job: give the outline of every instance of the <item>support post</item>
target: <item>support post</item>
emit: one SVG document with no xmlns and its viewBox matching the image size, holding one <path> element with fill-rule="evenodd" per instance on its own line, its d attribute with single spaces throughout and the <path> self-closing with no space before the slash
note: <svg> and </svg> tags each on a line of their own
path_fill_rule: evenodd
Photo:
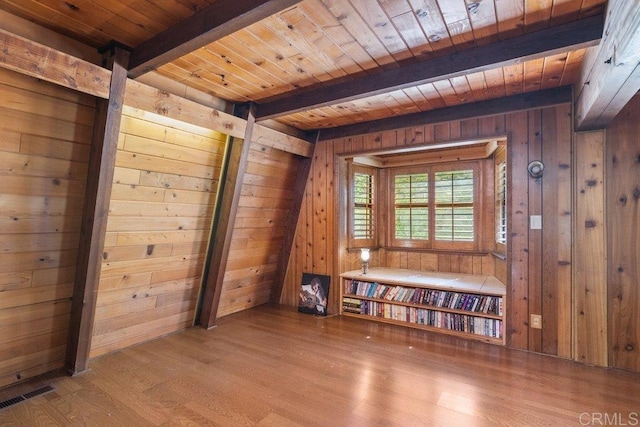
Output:
<svg viewBox="0 0 640 427">
<path fill-rule="evenodd" d="M 108 99 L 98 99 L 96 107 L 83 214 L 73 294 L 65 363 L 65 369 L 72 374 L 78 374 L 88 369 L 90 351 L 100 271 L 104 247 L 107 219 L 113 179 L 118 138 L 127 77 L 127 66 L 129 53 L 121 48 L 116 47 L 105 53 L 104 61 L 112 70 Z"/>
<path fill-rule="evenodd" d="M 207 262 L 203 276 L 204 290 L 202 294 L 199 311 L 195 322 L 208 330 L 216 325 L 216 320 L 233 231 L 237 210 L 242 188 L 242 180 L 246 170 L 255 121 L 255 106 L 251 104 L 245 111 L 243 107 L 236 107 L 234 115 L 247 119 L 247 124 L 244 139 L 232 137 L 228 137 L 222 173 L 220 178 L 210 243 L 207 255 Z"/>
</svg>

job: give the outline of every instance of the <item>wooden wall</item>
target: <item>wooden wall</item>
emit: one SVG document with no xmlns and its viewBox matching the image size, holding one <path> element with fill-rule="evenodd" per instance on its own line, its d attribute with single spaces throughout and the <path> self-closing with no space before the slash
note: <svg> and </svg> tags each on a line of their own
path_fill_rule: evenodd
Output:
<svg viewBox="0 0 640 427">
<path fill-rule="evenodd" d="M 640 372 L 640 248 L 640 149 L 640 95 L 636 95 L 609 126 L 606 133 L 606 203 L 605 210 L 607 221 L 608 327 L 609 366 Z"/>
<path fill-rule="evenodd" d="M 357 254 L 347 252 L 344 225 L 338 219 L 345 216 L 346 192 L 337 185 L 346 173 L 340 165 L 339 156 L 393 147 L 490 137 L 507 137 L 510 196 L 508 201 L 509 215 L 509 236 L 507 272 L 508 300 L 507 343 L 514 348 L 527 349 L 571 358 L 571 318 L 572 168 L 571 105 L 559 106 L 484 118 L 442 123 L 320 142 L 317 148 L 302 208 L 281 302 L 295 306 L 302 271 L 331 275 L 332 279 L 328 311 L 335 313 L 339 308 L 338 277 L 340 272 L 358 268 Z M 428 253 L 377 251 L 372 254 L 371 265 L 409 266 L 444 271 L 472 270 L 495 274 L 496 265 L 489 256 L 439 255 Z M 542 160 L 546 165 L 544 177 L 537 180 L 528 177 L 527 166 L 530 160 Z M 529 230 L 529 214 L 543 215 L 543 230 Z M 543 314 L 543 330 L 529 328 L 529 314 Z"/>
<path fill-rule="evenodd" d="M 346 248 L 338 243 L 338 215 L 341 215 L 336 206 L 337 200 L 335 181 L 338 172 L 335 166 L 336 144 L 318 141 L 315 148 L 312 164 L 299 214 L 296 230 L 280 299 L 281 304 L 298 306 L 300 286 L 303 272 L 331 275 L 330 292 L 329 297 L 334 299 L 329 304 L 329 310 L 335 314 L 337 306 L 336 288 L 337 284 L 335 276 L 338 250 L 343 256 Z M 372 256 L 372 263 L 376 256 L 375 252 Z"/>
<path fill-rule="evenodd" d="M 193 323 L 209 236 L 226 136 L 214 131 L 130 107 L 124 107 L 107 228 L 106 240 L 100 279 L 91 353 L 92 357 L 188 327 Z"/>
<path fill-rule="evenodd" d="M 63 366 L 80 227 L 95 103 L 94 98 L 0 68 L 0 387 L 58 368 Z"/>
<path fill-rule="evenodd" d="M 576 167 L 575 212 L 575 246 L 580 249 L 574 252 L 575 343 L 575 358 L 585 363 L 603 366 L 607 366 L 607 297 L 606 252 L 605 193 L 604 177 L 605 161 L 604 138 L 605 131 L 596 131 L 576 133 L 574 150 Z"/>
<path fill-rule="evenodd" d="M 265 303 L 270 300 L 276 268 L 283 248 L 283 240 L 294 193 L 295 182 L 300 165 L 300 157 L 253 141 L 250 146 L 250 150 L 246 172 L 242 180 L 242 189 L 235 221 L 218 312 L 219 317 Z"/>
</svg>

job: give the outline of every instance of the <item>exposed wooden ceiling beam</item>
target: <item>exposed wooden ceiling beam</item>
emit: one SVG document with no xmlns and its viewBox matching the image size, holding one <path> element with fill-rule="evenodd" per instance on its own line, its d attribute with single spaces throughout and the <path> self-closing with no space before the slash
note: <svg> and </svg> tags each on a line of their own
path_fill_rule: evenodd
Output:
<svg viewBox="0 0 640 427">
<path fill-rule="evenodd" d="M 606 127 L 636 93 L 640 88 L 640 9 L 635 2 L 620 0 L 610 0 L 607 7 L 606 31 L 598 48 L 590 49 L 585 56 L 580 80 L 576 85 L 575 118 L 575 130 L 580 131 Z"/>
<path fill-rule="evenodd" d="M 54 49 L 0 29 L 0 67 L 24 74 L 103 99 L 108 99 L 110 92 L 111 71 L 99 66 Z"/>
<path fill-rule="evenodd" d="M 129 68 L 129 77 L 134 78 L 153 70 L 169 62 L 243 28 L 281 11 L 299 2 L 301 0 L 220 0 L 135 47 L 132 53 Z"/>
<path fill-rule="evenodd" d="M 561 87 L 473 103 L 461 105 L 423 112 L 404 115 L 361 123 L 320 130 L 319 140 L 324 140 L 409 127 L 458 120 L 483 117 L 567 103 L 572 102 L 572 86 L 563 86 Z"/>
<path fill-rule="evenodd" d="M 527 34 L 488 45 L 472 48 L 445 56 L 411 64 L 377 74 L 365 75 L 355 79 L 347 79 L 335 84 L 319 86 L 292 92 L 282 98 L 261 104 L 257 107 L 256 120 L 262 120 L 372 96 L 392 91 L 447 79 L 467 74 L 505 66 L 596 45 L 602 36 L 603 24 L 603 15 L 597 15 L 585 19 Z"/>
</svg>

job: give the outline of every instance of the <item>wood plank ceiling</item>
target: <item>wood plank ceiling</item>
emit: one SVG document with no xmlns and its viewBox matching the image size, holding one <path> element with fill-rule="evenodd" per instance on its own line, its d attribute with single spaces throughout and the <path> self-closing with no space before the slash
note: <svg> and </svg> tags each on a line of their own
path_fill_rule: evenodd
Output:
<svg viewBox="0 0 640 427">
<path fill-rule="evenodd" d="M 337 82 L 356 85 L 368 77 L 369 81 L 417 63 L 436 67 L 439 61 L 459 61 L 474 48 L 479 56 L 487 56 L 486 52 L 503 51 L 510 43 L 531 34 L 534 38 L 545 31 L 573 24 L 572 33 L 591 17 L 604 13 L 605 0 L 304 0 L 285 2 L 283 10 L 180 56 L 156 68 L 159 74 L 233 103 L 254 102 L 259 105 L 316 96 L 320 92 L 330 92 Z M 278 121 L 302 130 L 330 128 L 559 87 L 577 82 L 587 43 L 575 43 L 571 47 L 502 62 L 495 66 L 483 66 L 466 72 L 450 73 L 439 79 L 373 92 L 369 89 L 364 97 L 351 95 L 333 102 L 323 102 L 273 115 Z M 136 48 L 191 16 L 224 3 L 211 0 L 0 0 L 0 8 L 98 48 L 112 40 Z M 545 51 L 543 39 L 536 48 Z M 270 2 L 253 0 L 256 5 Z M 556 38 L 552 32 L 545 36 Z"/>
</svg>

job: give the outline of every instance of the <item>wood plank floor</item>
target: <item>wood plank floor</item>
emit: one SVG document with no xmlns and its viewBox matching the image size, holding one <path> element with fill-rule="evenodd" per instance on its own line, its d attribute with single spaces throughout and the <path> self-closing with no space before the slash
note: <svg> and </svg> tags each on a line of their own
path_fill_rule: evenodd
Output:
<svg viewBox="0 0 640 427">
<path fill-rule="evenodd" d="M 42 383 L 52 384 L 57 390 L 0 411 L 0 426 L 74 425 L 107 426 L 186 425 L 345 426 L 400 425 L 483 426 L 487 425 L 529 426 L 614 425 L 638 425 L 640 406 L 640 375 L 621 371 L 583 366 L 569 361 L 431 333 L 336 316 L 323 318 L 298 313 L 290 308 L 262 306 L 222 318 L 218 327 L 209 331 L 195 328 L 92 360 L 88 372 L 73 378 L 58 374 L 51 374 L 36 381 L 0 391 L 0 400 Z"/>
</svg>

